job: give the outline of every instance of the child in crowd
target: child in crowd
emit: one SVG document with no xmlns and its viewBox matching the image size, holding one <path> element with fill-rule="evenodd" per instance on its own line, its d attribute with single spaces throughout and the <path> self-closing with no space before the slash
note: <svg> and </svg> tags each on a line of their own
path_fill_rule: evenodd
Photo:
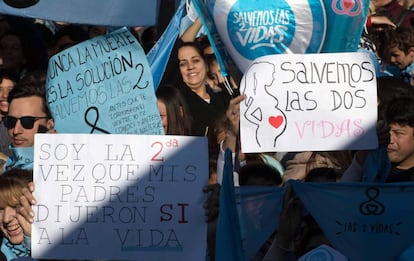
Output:
<svg viewBox="0 0 414 261">
<path fill-rule="evenodd" d="M 391 31 L 389 36 L 387 45 L 390 56 L 390 62 L 395 65 L 401 70 L 403 79 L 407 82 L 412 86 L 414 86 L 414 29 L 410 27 L 400 27 L 396 29 Z"/>
</svg>

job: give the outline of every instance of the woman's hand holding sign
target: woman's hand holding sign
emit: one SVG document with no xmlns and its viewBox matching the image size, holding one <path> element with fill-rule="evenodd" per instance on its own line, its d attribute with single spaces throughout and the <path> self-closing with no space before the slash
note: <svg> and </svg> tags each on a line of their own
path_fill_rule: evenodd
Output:
<svg viewBox="0 0 414 261">
<path fill-rule="evenodd" d="M 223 149 L 230 148 L 234 153 L 235 149 L 237 140 L 239 135 L 240 121 L 240 103 L 245 99 L 245 95 L 239 95 L 231 100 L 227 109 L 226 114 L 228 122 L 228 124 L 226 132 L 226 139 L 224 140 Z"/>
</svg>

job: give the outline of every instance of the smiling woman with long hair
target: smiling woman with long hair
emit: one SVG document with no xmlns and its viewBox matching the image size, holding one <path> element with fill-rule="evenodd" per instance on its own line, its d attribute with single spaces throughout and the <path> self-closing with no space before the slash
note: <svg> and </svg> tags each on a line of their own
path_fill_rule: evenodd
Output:
<svg viewBox="0 0 414 261">
<path fill-rule="evenodd" d="M 199 45 L 195 42 L 185 42 L 180 45 L 177 53 L 178 61 L 178 65 L 182 81 L 179 87 L 189 107 L 189 111 L 192 117 L 192 135 L 203 136 L 207 135 L 210 126 L 219 116 L 224 114 L 227 108 L 229 101 L 229 96 L 223 92 L 214 92 L 207 84 L 207 64 Z"/>
</svg>

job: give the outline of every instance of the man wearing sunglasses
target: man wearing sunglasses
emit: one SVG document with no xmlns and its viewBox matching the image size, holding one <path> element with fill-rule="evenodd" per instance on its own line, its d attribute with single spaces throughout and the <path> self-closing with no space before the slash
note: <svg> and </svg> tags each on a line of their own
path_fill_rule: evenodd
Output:
<svg viewBox="0 0 414 261">
<path fill-rule="evenodd" d="M 46 102 L 45 95 L 45 87 L 41 81 L 25 82 L 23 81 L 15 86 L 8 96 L 9 108 L 8 113 L 3 119 L 3 123 L 7 129 L 11 144 L 10 148 L 12 152 L 12 154 L 6 164 L 6 170 L 15 167 L 30 169 L 32 168 L 33 160 L 33 155 L 34 137 L 36 133 L 41 133 L 50 132 L 53 128 L 54 122 Z"/>
</svg>

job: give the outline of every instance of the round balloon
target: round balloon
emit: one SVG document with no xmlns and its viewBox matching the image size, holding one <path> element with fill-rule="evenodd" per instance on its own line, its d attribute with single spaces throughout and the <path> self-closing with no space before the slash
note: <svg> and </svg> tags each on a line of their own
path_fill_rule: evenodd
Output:
<svg viewBox="0 0 414 261">
<path fill-rule="evenodd" d="M 276 1 L 262 0 L 207 0 L 207 8 L 214 18 L 214 22 L 221 39 L 230 55 L 241 71 L 244 72 L 252 61 L 257 58 L 268 54 L 289 53 L 315 53 L 320 52 L 324 42 L 326 31 L 326 14 L 322 0 L 280 0 Z"/>
</svg>

